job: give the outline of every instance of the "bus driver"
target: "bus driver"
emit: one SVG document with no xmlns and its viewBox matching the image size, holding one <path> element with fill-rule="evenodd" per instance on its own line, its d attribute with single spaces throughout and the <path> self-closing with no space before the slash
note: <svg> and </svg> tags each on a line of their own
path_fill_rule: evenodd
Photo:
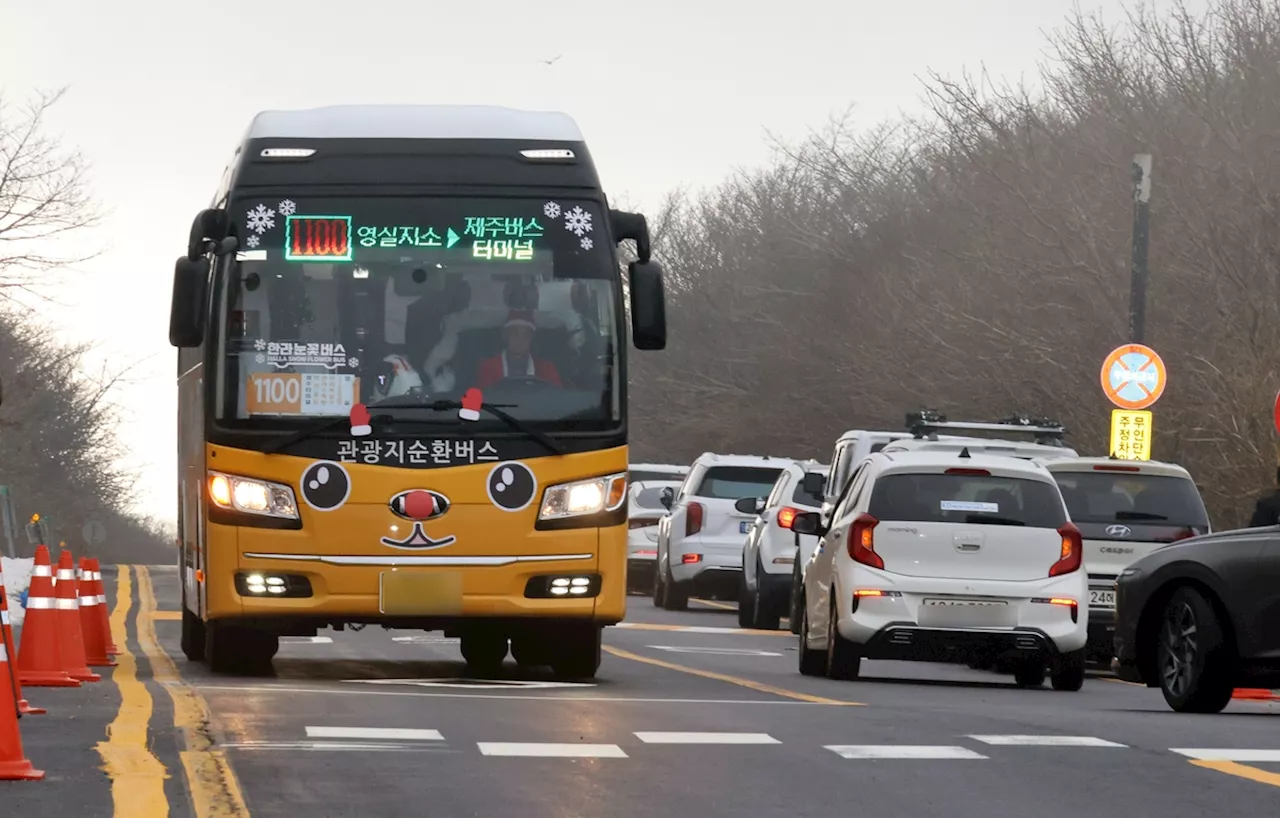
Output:
<svg viewBox="0 0 1280 818">
<path fill-rule="evenodd" d="M 551 361 L 534 357 L 531 352 L 536 326 L 531 310 L 510 310 L 503 326 L 505 349 L 499 354 L 480 363 L 476 386 L 482 389 L 492 385 L 505 378 L 536 378 L 558 386 L 562 385 L 558 371 Z"/>
</svg>

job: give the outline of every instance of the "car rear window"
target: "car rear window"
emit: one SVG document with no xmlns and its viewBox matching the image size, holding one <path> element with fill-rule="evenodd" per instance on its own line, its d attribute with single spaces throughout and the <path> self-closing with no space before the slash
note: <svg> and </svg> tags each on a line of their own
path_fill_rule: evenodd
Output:
<svg viewBox="0 0 1280 818">
<path fill-rule="evenodd" d="M 716 466 L 707 469 L 694 493 L 697 496 L 716 499 L 741 499 L 747 497 L 768 497 L 781 471 L 781 467 L 776 469 L 755 467 L 723 466 Z"/>
<path fill-rule="evenodd" d="M 1054 474 L 1073 521 L 1087 523 L 1117 523 L 1206 528 L 1210 525 L 1201 496 L 1193 481 L 1182 477 L 1116 472 L 1092 471 L 1088 472 L 1060 472 Z"/>
<path fill-rule="evenodd" d="M 631 470 L 628 473 L 629 480 L 632 484 L 640 482 L 655 480 L 670 481 L 679 482 L 684 476 L 674 472 L 659 471 Z"/>
<path fill-rule="evenodd" d="M 887 474 L 876 481 L 870 498 L 869 513 L 878 519 L 886 521 L 1007 525 L 1057 529 L 1068 520 L 1059 494 L 1052 482 L 987 475 L 926 473 L 928 474 Z"/>
<path fill-rule="evenodd" d="M 634 502 L 639 506 L 644 508 L 661 509 L 666 510 L 661 501 L 662 493 L 664 487 L 650 487 L 641 490 L 634 498 Z"/>
<path fill-rule="evenodd" d="M 792 495 L 792 502 L 798 505 L 814 507 L 819 507 L 823 504 L 823 499 L 821 495 L 811 494 L 804 489 L 803 481 L 799 481 Z M 821 473 L 813 473 L 822 476 L 826 476 Z"/>
</svg>

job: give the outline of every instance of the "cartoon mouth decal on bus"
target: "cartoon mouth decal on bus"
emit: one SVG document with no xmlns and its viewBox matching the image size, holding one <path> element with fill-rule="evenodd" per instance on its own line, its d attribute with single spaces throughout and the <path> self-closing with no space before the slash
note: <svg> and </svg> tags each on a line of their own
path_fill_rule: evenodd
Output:
<svg viewBox="0 0 1280 818">
<path fill-rule="evenodd" d="M 427 536 L 420 522 L 415 521 L 410 535 L 401 541 L 385 536 L 380 539 L 381 543 L 389 547 L 413 550 L 438 548 L 452 544 L 457 541 L 455 536 L 449 535 L 440 540 L 434 540 Z"/>
</svg>

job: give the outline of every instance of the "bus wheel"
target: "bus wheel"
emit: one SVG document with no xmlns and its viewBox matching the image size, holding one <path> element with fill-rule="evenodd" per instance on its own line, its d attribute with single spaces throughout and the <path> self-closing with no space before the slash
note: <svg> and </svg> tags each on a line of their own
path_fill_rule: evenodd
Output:
<svg viewBox="0 0 1280 818">
<path fill-rule="evenodd" d="M 461 651 L 466 662 L 469 674 L 481 676 L 497 675 L 508 652 L 508 637 L 495 629 L 483 627 L 464 631 L 461 635 Z"/>
<path fill-rule="evenodd" d="M 520 667 L 536 667 L 550 665 L 551 657 L 551 652 L 547 638 L 541 633 L 531 632 L 512 637 L 510 645 L 512 656 Z"/>
<path fill-rule="evenodd" d="M 570 679 L 590 679 L 595 677 L 601 662 L 601 652 L 603 628 L 593 623 L 575 623 L 561 633 L 551 664 L 554 674 L 558 677 Z"/>
<path fill-rule="evenodd" d="M 181 648 L 186 658 L 191 661 L 201 661 L 205 654 L 206 630 L 205 624 L 201 618 L 188 610 L 184 603 L 182 614 Z"/>
<path fill-rule="evenodd" d="M 205 643 L 204 659 L 213 673 L 240 673 L 248 675 L 265 674 L 271 672 L 271 662 L 279 648 L 279 639 L 277 635 L 221 621 L 211 621 L 205 624 Z"/>
</svg>

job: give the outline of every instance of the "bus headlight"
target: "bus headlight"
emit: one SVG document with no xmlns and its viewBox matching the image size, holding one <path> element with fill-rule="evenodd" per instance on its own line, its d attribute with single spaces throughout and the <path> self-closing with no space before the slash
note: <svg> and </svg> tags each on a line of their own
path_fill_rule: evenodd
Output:
<svg viewBox="0 0 1280 818">
<path fill-rule="evenodd" d="M 539 516 L 539 521 L 549 521 L 590 515 L 618 509 L 626 499 L 627 476 L 625 472 L 601 477 L 550 486 L 545 489 Z"/>
<path fill-rule="evenodd" d="M 210 501 L 216 506 L 226 510 L 281 519 L 298 520 L 298 512 L 292 488 L 282 484 L 210 471 L 208 476 Z"/>
</svg>

